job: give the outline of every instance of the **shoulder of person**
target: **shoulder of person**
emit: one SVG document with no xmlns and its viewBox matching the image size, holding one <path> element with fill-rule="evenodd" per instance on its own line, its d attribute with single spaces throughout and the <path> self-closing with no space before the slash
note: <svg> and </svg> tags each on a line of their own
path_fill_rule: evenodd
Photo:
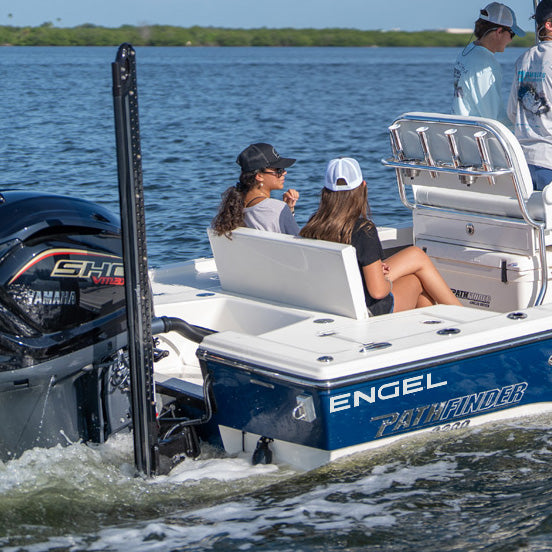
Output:
<svg viewBox="0 0 552 552">
<path fill-rule="evenodd" d="M 533 46 L 518 58 L 521 60 L 523 59 L 544 58 L 549 58 L 552 54 L 552 41 L 543 41 L 538 44 Z"/>
<path fill-rule="evenodd" d="M 273 198 L 269 197 L 261 201 L 252 207 L 254 208 L 258 208 L 258 210 L 263 209 L 270 209 L 274 211 L 279 210 L 283 210 L 287 205 L 283 201 Z"/>
<path fill-rule="evenodd" d="M 354 231 L 356 231 L 366 233 L 372 233 L 377 230 L 375 224 L 369 219 L 365 219 L 359 218 L 356 222 L 354 227 Z"/>
</svg>

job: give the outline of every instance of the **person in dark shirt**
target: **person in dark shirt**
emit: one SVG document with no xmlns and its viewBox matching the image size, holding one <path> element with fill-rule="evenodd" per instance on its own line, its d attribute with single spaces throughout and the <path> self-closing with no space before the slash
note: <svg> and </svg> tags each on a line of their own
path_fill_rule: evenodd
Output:
<svg viewBox="0 0 552 552">
<path fill-rule="evenodd" d="M 319 207 L 300 232 L 300 236 L 349 244 L 355 247 L 364 286 L 366 304 L 372 315 L 378 315 L 438 304 L 460 305 L 460 303 L 426 254 L 418 247 L 410 246 L 384 260 L 383 251 L 375 225 L 368 217 L 367 188 L 358 162 L 351 158 L 338 158 L 330 161 L 327 167 L 325 185 L 322 191 Z"/>
</svg>

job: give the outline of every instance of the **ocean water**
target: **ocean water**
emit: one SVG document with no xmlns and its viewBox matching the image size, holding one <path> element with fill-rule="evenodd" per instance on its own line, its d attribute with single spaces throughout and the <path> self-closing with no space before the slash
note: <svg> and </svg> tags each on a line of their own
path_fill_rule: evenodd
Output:
<svg viewBox="0 0 552 552">
<path fill-rule="evenodd" d="M 551 417 L 536 417 L 450 433 L 428 434 L 375 451 L 359 454 L 305 474 L 282 466 L 251 466 L 248 457 L 229 458 L 206 448 L 198 461 L 186 460 L 167 476 L 146 480 L 134 477 L 131 438 L 122 434 L 102 445 L 73 444 L 69 447 L 29 451 L 20 458 L 0 465 L 0 549 L 4 551 L 224 551 L 231 550 L 298 551 L 533 551 L 552 550 L 552 468 Z M 210 255 L 205 230 L 217 208 L 221 193 L 238 178 L 237 153 L 251 142 L 264 141 L 274 144 L 282 155 L 297 158 L 285 181 L 301 193 L 296 217 L 302 225 L 316 207 L 327 160 L 340 154 L 357 157 L 367 178 L 372 214 L 377 224 L 408 224 L 410 214 L 399 202 L 393 173 L 379 162 L 390 153 L 386 127 L 405 111 L 448 112 L 452 91 L 452 64 L 457 52 L 449 49 L 137 48 L 144 181 L 150 266 Z M 119 211 L 110 68 L 116 48 L 0 48 L 0 189 L 37 189 L 84 197 Z M 514 60 L 521 52 L 511 48 L 501 56 L 507 95 Z"/>
<path fill-rule="evenodd" d="M 302 225 L 317 206 L 327 160 L 339 156 L 357 157 L 367 179 L 372 215 L 377 224 L 408 223 L 409 213 L 398 200 L 393 170 L 381 166 L 380 159 L 389 155 L 388 125 L 404 111 L 449 112 L 452 92 L 452 64 L 457 53 L 454 49 L 383 48 L 137 48 L 137 56 L 144 181 L 147 206 L 148 246 L 151 266 L 209 254 L 205 231 L 217 208 L 221 193 L 238 179 L 237 154 L 251 142 L 271 142 L 282 155 L 298 159 L 286 176 L 286 185 L 301 192 L 296 217 Z M 116 48 L 51 48 L 1 48 L 0 53 L 2 100 L 0 108 L 0 146 L 2 170 L 0 181 L 2 187 L 32 187 L 86 197 L 117 210 L 117 182 L 110 65 L 115 58 Z M 520 52 L 512 49 L 503 54 L 505 87 L 511 81 L 512 63 Z"/>
</svg>

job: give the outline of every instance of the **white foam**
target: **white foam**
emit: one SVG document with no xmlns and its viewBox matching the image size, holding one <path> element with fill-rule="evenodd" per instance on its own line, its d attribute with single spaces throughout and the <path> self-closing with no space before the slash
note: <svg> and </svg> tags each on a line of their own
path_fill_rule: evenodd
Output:
<svg viewBox="0 0 552 552">
<path fill-rule="evenodd" d="M 248 458 L 241 457 L 236 458 L 212 458 L 192 460 L 188 459 L 179 464 L 166 476 L 157 477 L 151 481 L 157 483 L 167 482 L 171 484 L 188 481 L 198 481 L 208 479 L 219 481 L 231 481 L 256 476 L 262 476 L 279 472 L 279 467 L 273 464 L 253 466 Z"/>
</svg>

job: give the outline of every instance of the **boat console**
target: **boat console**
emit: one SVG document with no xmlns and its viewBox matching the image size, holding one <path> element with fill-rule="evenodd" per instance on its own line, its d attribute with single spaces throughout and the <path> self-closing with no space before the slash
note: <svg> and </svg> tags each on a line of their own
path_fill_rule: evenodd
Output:
<svg viewBox="0 0 552 552">
<path fill-rule="evenodd" d="M 389 128 L 393 156 L 381 162 L 395 168 L 401 200 L 413 213 L 414 243 L 426 251 L 464 305 L 499 312 L 524 308 L 550 301 L 550 295 L 546 296 L 549 267 L 546 258 L 547 245 L 552 243 L 552 187 L 548 186 L 543 192 L 533 190 L 530 174 L 522 149 L 513 134 L 501 123 L 489 119 L 425 113 L 406 113 L 397 118 Z"/>
</svg>

